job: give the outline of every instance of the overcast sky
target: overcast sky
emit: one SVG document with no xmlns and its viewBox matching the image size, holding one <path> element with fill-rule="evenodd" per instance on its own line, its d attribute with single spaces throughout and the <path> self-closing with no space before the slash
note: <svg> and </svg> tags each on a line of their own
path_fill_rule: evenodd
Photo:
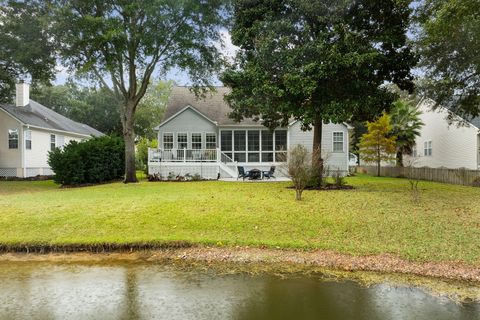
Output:
<svg viewBox="0 0 480 320">
<path fill-rule="evenodd" d="M 172 69 L 166 76 L 164 79 L 157 79 L 160 80 L 174 80 L 177 85 L 183 86 L 191 84 L 188 77 L 185 73 L 180 70 L 176 69 Z M 237 47 L 232 44 L 231 40 L 231 36 L 229 32 L 225 28 L 221 33 L 223 39 L 224 45 L 223 49 L 221 49 L 224 55 L 228 57 L 234 57 Z M 65 83 L 71 75 L 65 67 L 58 65 L 57 70 L 56 79 L 54 83 L 57 85 L 65 84 Z M 216 78 L 214 85 L 221 85 L 221 82 Z"/>
</svg>

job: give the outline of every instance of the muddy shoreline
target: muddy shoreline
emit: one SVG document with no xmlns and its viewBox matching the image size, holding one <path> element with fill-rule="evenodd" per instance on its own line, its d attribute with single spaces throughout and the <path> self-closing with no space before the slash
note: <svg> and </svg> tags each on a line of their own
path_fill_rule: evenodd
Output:
<svg viewBox="0 0 480 320">
<path fill-rule="evenodd" d="M 0 246 L 0 262 L 86 262 L 131 261 L 159 262 L 166 261 L 200 263 L 230 263 L 238 265 L 260 264 L 279 265 L 279 269 L 291 267 L 299 269 L 322 268 L 347 272 L 361 271 L 394 274 L 410 275 L 448 280 L 467 281 L 480 286 L 480 265 L 472 265 L 459 262 L 413 262 L 390 255 L 353 256 L 324 250 L 309 251 L 242 247 L 219 247 L 193 246 L 183 243 L 175 243 L 168 245 L 145 245 L 133 245 L 71 246 L 67 246 L 51 248 L 47 246 L 43 247 L 36 246 L 32 247 L 23 246 L 21 251 L 18 247 L 9 249 L 4 246 Z"/>
</svg>

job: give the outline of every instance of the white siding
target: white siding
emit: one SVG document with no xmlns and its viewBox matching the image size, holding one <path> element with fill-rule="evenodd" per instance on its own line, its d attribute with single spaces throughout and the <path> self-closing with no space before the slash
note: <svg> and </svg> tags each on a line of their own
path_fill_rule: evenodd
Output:
<svg viewBox="0 0 480 320">
<path fill-rule="evenodd" d="M 22 127 L 20 123 L 2 110 L 0 110 L 0 168 L 18 168 L 22 167 L 22 156 L 21 151 L 23 147 L 22 134 Z M 12 129 L 17 129 L 19 133 L 19 144 L 18 149 L 9 149 L 8 138 L 8 131 Z"/>
<path fill-rule="evenodd" d="M 70 136 L 65 134 L 53 132 L 45 130 L 36 129 L 30 128 L 31 132 L 32 142 L 32 146 L 31 150 L 25 150 L 25 164 L 26 168 L 48 168 L 48 153 L 51 149 L 50 142 L 50 136 L 53 134 L 57 136 L 57 142 L 59 141 L 58 137 L 63 136 L 64 138 L 64 145 L 69 144 L 68 143 L 73 140 L 79 141 L 83 140 L 79 137 Z"/>
<path fill-rule="evenodd" d="M 421 130 L 421 135 L 416 139 L 417 157 L 413 161 L 411 157 L 406 157 L 406 164 L 413 162 L 413 166 L 418 167 L 426 166 L 434 168 L 438 167 L 457 168 L 463 167 L 471 169 L 477 169 L 478 153 L 477 139 L 478 135 L 478 129 L 471 125 L 467 127 L 465 126 L 458 127 L 455 123 L 449 125 L 446 119 L 448 112 L 445 108 L 440 108 L 435 111 L 431 111 L 431 101 L 426 100 L 418 106 L 422 112 L 421 119 L 424 125 Z M 424 142 L 432 140 L 432 156 L 424 156 Z"/>
<path fill-rule="evenodd" d="M 348 171 L 348 152 L 349 148 L 348 135 L 348 128 L 343 124 L 336 124 L 331 123 L 323 125 L 322 136 L 322 155 L 326 160 L 326 164 L 331 170 L 335 170 L 339 169 L 343 171 Z M 289 147 L 291 148 L 299 144 L 303 145 L 310 151 L 313 149 L 313 130 L 309 131 L 302 131 L 300 122 L 296 121 L 289 129 Z M 343 132 L 344 144 L 344 152 L 333 152 L 333 132 Z"/>
</svg>

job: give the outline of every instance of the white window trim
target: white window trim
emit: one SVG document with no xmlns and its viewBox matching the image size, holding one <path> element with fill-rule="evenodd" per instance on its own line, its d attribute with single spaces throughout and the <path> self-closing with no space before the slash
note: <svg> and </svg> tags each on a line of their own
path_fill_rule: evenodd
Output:
<svg viewBox="0 0 480 320">
<path fill-rule="evenodd" d="M 8 129 L 7 135 L 7 139 L 8 149 L 11 150 L 15 150 L 19 149 L 20 145 L 20 132 L 18 128 L 14 129 Z M 10 139 L 10 132 L 16 132 L 16 136 L 17 146 L 16 148 L 10 148 L 10 140 L 16 140 L 14 139 Z"/>
<path fill-rule="evenodd" d="M 424 153 L 423 151 L 424 156 L 433 156 L 433 145 L 432 140 L 428 140 L 424 141 Z"/>
<path fill-rule="evenodd" d="M 342 131 L 332 131 L 332 152 L 335 153 L 344 153 L 345 151 L 345 133 Z M 341 151 L 337 150 L 335 150 L 335 141 L 334 139 L 335 133 L 341 133 L 342 135 L 342 149 Z"/>
<path fill-rule="evenodd" d="M 218 143 L 217 139 L 218 141 L 217 134 L 214 132 L 205 132 L 205 149 L 209 150 L 213 150 L 217 148 L 218 144 Z M 215 140 L 215 148 L 211 149 L 207 148 L 207 144 L 210 142 L 207 142 L 207 136 L 210 135 L 214 136 Z"/>
<path fill-rule="evenodd" d="M 31 150 L 32 148 L 32 131 L 30 130 L 24 130 L 25 146 L 25 150 Z M 30 141 L 30 148 L 27 147 L 27 141 Z"/>
<path fill-rule="evenodd" d="M 50 150 L 53 151 L 57 146 L 57 136 L 54 134 L 50 134 Z M 52 137 L 54 137 L 53 141 L 52 142 Z M 52 146 L 53 145 L 56 147 L 52 148 Z"/>
<path fill-rule="evenodd" d="M 189 149 L 189 136 L 188 132 L 177 132 L 176 135 L 176 139 L 175 141 L 177 149 Z M 179 143 L 179 136 L 181 135 L 185 135 L 186 137 L 186 142 L 182 142 L 182 143 L 186 143 L 186 148 L 180 148 Z"/>
<path fill-rule="evenodd" d="M 162 149 L 165 150 L 169 150 L 171 149 L 166 149 L 165 146 L 165 135 L 170 135 L 172 136 L 172 140 L 171 145 L 172 143 L 172 149 L 174 149 L 175 145 L 175 136 L 173 132 L 163 132 L 162 135 Z"/>
<path fill-rule="evenodd" d="M 204 136 L 202 132 L 191 132 L 190 135 L 191 149 L 200 150 L 204 149 Z M 200 136 L 200 147 L 201 148 L 197 149 L 193 147 L 194 143 L 193 139 L 193 135 L 197 135 L 198 133 Z M 188 141 L 188 138 L 187 139 Z M 188 145 L 188 142 L 187 143 Z"/>
</svg>

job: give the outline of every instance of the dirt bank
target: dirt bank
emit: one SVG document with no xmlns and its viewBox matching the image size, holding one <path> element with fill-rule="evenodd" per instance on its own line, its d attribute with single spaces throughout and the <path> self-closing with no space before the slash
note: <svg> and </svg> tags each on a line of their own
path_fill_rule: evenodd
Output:
<svg viewBox="0 0 480 320">
<path fill-rule="evenodd" d="M 86 262 L 112 261 L 116 260 L 131 261 L 139 260 L 144 261 L 168 261 L 166 260 L 210 263 L 223 262 L 242 264 L 278 264 L 295 266 L 324 268 L 343 271 L 366 271 L 386 273 L 394 273 L 427 277 L 475 282 L 480 284 L 480 265 L 471 265 L 459 262 L 412 262 L 390 255 L 354 256 L 336 253 L 331 251 L 305 251 L 268 249 L 241 247 L 210 247 L 194 246 L 186 247 L 178 246 L 171 248 L 167 247 L 154 249 L 150 248 L 131 250 L 115 250 L 99 252 L 85 248 L 76 251 L 65 248 L 54 253 L 48 250 L 42 251 L 50 253 L 31 253 L 5 252 L 0 255 L 0 261 L 41 261 Z"/>
</svg>

